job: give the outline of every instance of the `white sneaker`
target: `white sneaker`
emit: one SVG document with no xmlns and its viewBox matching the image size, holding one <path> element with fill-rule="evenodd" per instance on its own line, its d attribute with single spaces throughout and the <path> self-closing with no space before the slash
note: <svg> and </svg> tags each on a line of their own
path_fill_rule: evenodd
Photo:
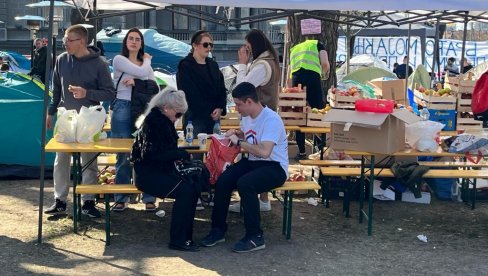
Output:
<svg viewBox="0 0 488 276">
<path fill-rule="evenodd" d="M 227 211 L 231 212 L 240 213 L 240 202 L 239 202 L 229 205 L 229 210 Z"/>
<path fill-rule="evenodd" d="M 265 202 L 260 199 L 259 198 L 260 206 L 260 211 L 262 212 L 271 211 L 271 205 L 270 201 Z M 241 213 L 240 212 L 240 202 L 238 202 L 231 205 L 229 205 L 229 212 Z"/>
<path fill-rule="evenodd" d="M 271 204 L 269 200 L 266 202 L 265 202 L 260 199 L 259 198 L 260 206 L 260 211 L 262 212 L 271 211 Z"/>
<path fill-rule="evenodd" d="M 197 204 L 195 210 L 197 211 L 201 211 L 206 209 L 204 207 L 201 200 L 199 199 L 198 198 Z"/>
</svg>

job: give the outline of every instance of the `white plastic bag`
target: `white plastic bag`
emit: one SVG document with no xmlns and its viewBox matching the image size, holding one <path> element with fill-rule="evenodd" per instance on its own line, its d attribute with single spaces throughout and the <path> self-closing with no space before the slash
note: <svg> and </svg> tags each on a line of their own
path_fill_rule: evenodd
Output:
<svg viewBox="0 0 488 276">
<path fill-rule="evenodd" d="M 71 143 L 76 141 L 77 121 L 77 116 L 78 114 L 76 110 L 67 110 L 63 106 L 58 108 L 56 124 L 54 130 L 54 137 L 56 141 L 63 143 Z"/>
<path fill-rule="evenodd" d="M 440 131 L 444 128 L 444 124 L 437 122 L 427 120 L 425 121 L 419 121 L 412 124 L 406 125 L 406 138 L 407 142 L 411 147 L 416 149 L 420 151 L 433 151 L 437 150 L 437 144 L 435 141 L 438 136 Z M 435 144 L 435 149 L 433 148 Z"/>
<path fill-rule="evenodd" d="M 106 117 L 106 112 L 102 105 L 92 106 L 88 108 L 86 107 L 82 107 L 78 116 L 77 122 L 76 141 L 80 143 L 89 143 L 97 141 L 100 139 L 100 134 L 101 134 Z"/>
</svg>

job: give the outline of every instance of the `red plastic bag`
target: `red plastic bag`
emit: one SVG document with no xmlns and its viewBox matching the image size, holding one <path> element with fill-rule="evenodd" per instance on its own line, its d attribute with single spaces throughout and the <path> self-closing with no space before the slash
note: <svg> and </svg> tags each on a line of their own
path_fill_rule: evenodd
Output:
<svg viewBox="0 0 488 276">
<path fill-rule="evenodd" d="M 475 116 L 475 119 L 480 116 L 479 120 L 488 120 L 488 72 L 485 72 L 478 80 L 475 85 L 473 92 L 471 104 L 472 111 Z"/>
<path fill-rule="evenodd" d="M 208 152 L 206 161 L 206 165 L 210 173 L 210 184 L 213 185 L 216 183 L 218 178 L 228 166 L 232 164 L 234 160 L 240 151 L 240 147 L 231 146 L 230 139 L 224 139 L 220 140 L 214 136 L 211 136 L 211 144 Z"/>
</svg>

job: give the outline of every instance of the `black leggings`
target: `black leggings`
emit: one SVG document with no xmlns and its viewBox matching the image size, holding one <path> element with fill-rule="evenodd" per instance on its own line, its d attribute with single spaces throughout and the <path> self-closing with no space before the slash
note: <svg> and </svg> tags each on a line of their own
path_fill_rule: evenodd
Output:
<svg viewBox="0 0 488 276">
<path fill-rule="evenodd" d="M 299 84 L 306 88 L 307 98 L 308 105 L 312 108 L 316 108 L 321 109 L 325 107 L 324 100 L 324 95 L 321 84 L 320 76 L 318 73 L 308 70 L 301 69 L 292 75 L 292 86 L 295 87 Z M 305 134 L 299 131 L 296 131 L 296 140 L 300 153 L 305 153 Z"/>
</svg>

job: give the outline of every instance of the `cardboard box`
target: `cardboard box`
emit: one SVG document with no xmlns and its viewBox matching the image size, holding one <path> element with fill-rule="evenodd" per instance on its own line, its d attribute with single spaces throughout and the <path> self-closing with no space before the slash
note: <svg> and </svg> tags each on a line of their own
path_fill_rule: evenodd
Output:
<svg viewBox="0 0 488 276">
<path fill-rule="evenodd" d="M 404 109 L 395 110 L 392 114 L 365 112 L 361 112 L 346 110 L 331 109 L 324 117 L 324 121 L 332 123 L 331 128 L 331 135 L 330 142 L 331 148 L 338 150 L 346 150 L 363 151 L 382 154 L 389 154 L 403 150 L 405 147 L 405 124 L 409 124 L 422 120 L 418 116 Z"/>
<path fill-rule="evenodd" d="M 395 101 L 403 104 L 408 102 L 406 97 L 405 80 L 402 79 L 398 80 L 373 80 L 368 83 L 374 86 L 375 94 L 381 92 L 382 98 L 385 99 L 395 100 Z M 379 89 L 375 89 L 375 87 L 378 88 Z"/>
</svg>

